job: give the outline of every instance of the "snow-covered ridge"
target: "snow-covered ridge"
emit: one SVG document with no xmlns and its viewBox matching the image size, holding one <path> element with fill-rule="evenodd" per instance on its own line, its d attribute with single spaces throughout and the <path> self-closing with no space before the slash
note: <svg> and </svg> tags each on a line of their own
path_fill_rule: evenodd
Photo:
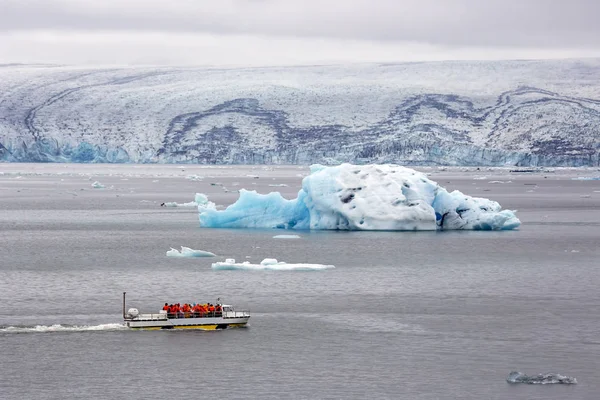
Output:
<svg viewBox="0 0 600 400">
<path fill-rule="evenodd" d="M 283 164 L 392 162 L 401 164 L 598 166 L 600 150 L 600 60 L 564 60 L 556 61 L 456 62 L 377 65 L 220 69 L 198 68 L 118 68 L 114 69 L 28 66 L 9 66 L 0 69 L 0 160 L 17 161 L 229 163 L 250 164 Z"/>
</svg>

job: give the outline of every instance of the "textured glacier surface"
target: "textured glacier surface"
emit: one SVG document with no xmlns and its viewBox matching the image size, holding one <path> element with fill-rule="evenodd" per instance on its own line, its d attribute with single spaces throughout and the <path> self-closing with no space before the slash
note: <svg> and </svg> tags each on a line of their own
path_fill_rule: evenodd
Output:
<svg viewBox="0 0 600 400">
<path fill-rule="evenodd" d="M 241 190 L 239 199 L 224 210 L 200 210 L 199 217 L 201 227 L 244 228 L 267 228 L 331 230 L 425 230 L 448 229 L 483 230 L 508 230 L 517 228 L 521 223 L 511 210 L 502 210 L 497 202 L 482 198 L 470 197 L 458 191 L 449 192 L 423 174 L 412 169 L 392 164 L 362 166 L 349 164 L 344 164 L 334 167 L 315 165 L 311 166 L 311 174 L 304 178 L 296 199 L 286 200 L 277 191 L 264 195 L 251 191 Z"/>
<path fill-rule="evenodd" d="M 599 166 L 600 155 L 600 60 L 453 62 L 224 69 L 220 68 L 87 68 L 60 66 L 5 65 L 0 68 L 0 160 L 26 162 L 256 164 L 283 164 L 396 163 L 404 165 L 450 165 Z"/>
<path fill-rule="evenodd" d="M 258 271 L 262 270 L 271 271 L 309 271 L 333 269 L 336 266 L 330 265 L 303 263 L 288 263 L 277 261 L 278 259 L 266 258 L 259 264 L 253 264 L 247 261 L 240 263 L 236 263 L 234 259 L 228 259 L 224 262 L 217 262 L 212 264 L 212 269 L 217 270 L 249 270 Z"/>
</svg>

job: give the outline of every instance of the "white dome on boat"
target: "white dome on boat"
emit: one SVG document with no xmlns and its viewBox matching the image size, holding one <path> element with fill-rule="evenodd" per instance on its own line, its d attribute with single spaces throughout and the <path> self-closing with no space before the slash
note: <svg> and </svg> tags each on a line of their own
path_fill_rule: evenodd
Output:
<svg viewBox="0 0 600 400">
<path fill-rule="evenodd" d="M 131 308 L 127 310 L 127 315 L 131 317 L 137 317 L 139 314 L 139 310 L 136 308 Z"/>
</svg>

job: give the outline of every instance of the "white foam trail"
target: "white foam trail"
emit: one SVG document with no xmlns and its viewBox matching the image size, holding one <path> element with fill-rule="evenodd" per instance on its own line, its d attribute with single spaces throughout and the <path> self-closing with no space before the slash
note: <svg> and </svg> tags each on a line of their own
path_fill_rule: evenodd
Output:
<svg viewBox="0 0 600 400">
<path fill-rule="evenodd" d="M 108 324 L 75 326 L 57 324 L 46 326 L 48 325 L 40 325 L 25 327 L 27 326 L 11 326 L 0 328 L 0 333 L 36 333 L 59 332 L 74 332 L 97 331 L 101 331 L 122 330 L 127 328 L 124 324 L 116 323 L 110 323 Z"/>
</svg>

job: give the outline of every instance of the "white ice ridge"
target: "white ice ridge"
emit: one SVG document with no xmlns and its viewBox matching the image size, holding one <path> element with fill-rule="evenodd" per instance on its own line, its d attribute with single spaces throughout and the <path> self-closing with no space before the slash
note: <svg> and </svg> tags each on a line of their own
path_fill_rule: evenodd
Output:
<svg viewBox="0 0 600 400">
<path fill-rule="evenodd" d="M 198 257 L 212 257 L 216 256 L 215 254 L 207 251 L 199 250 L 195 250 L 188 247 L 181 246 L 181 252 L 173 248 L 166 252 L 166 256 L 171 257 L 185 257 L 189 258 Z"/>
<path fill-rule="evenodd" d="M 438 229 L 491 230 L 508 230 L 517 228 L 521 223 L 512 210 L 503 210 L 497 202 L 483 198 L 470 197 L 458 191 L 449 192 L 422 173 L 409 168 L 391 164 L 377 165 L 360 165 L 344 164 L 332 167 L 317 165 L 311 166 L 311 174 L 304 178 L 297 199 L 285 200 L 278 191 L 263 195 L 251 191 L 241 190 L 239 200 L 224 210 L 200 210 L 199 217 L 201 227 L 246 228 L 320 229 L 327 230 L 434 230 Z"/>
<path fill-rule="evenodd" d="M 162 203 L 167 207 L 198 207 L 198 211 L 201 212 L 205 210 L 216 210 L 216 206 L 215 203 L 208 201 L 207 196 L 201 193 L 196 193 L 194 201 L 186 203 L 168 202 Z"/>
<path fill-rule="evenodd" d="M 117 323 L 109 323 L 107 324 L 78 326 L 60 325 L 61 324 L 50 325 L 22 326 L 9 326 L 0 328 L 0 332 L 5 333 L 35 333 L 58 332 L 72 332 L 95 331 L 100 331 L 115 330 L 128 329 L 125 325 Z"/>
<path fill-rule="evenodd" d="M 301 263 L 291 263 L 279 262 L 275 259 L 270 258 L 266 258 L 259 264 L 252 264 L 247 261 L 240 263 L 236 263 L 234 259 L 228 259 L 224 262 L 217 262 L 212 264 L 212 270 L 252 270 L 256 271 L 261 270 L 286 271 L 311 271 L 332 269 L 336 267 L 332 265 Z"/>
</svg>

